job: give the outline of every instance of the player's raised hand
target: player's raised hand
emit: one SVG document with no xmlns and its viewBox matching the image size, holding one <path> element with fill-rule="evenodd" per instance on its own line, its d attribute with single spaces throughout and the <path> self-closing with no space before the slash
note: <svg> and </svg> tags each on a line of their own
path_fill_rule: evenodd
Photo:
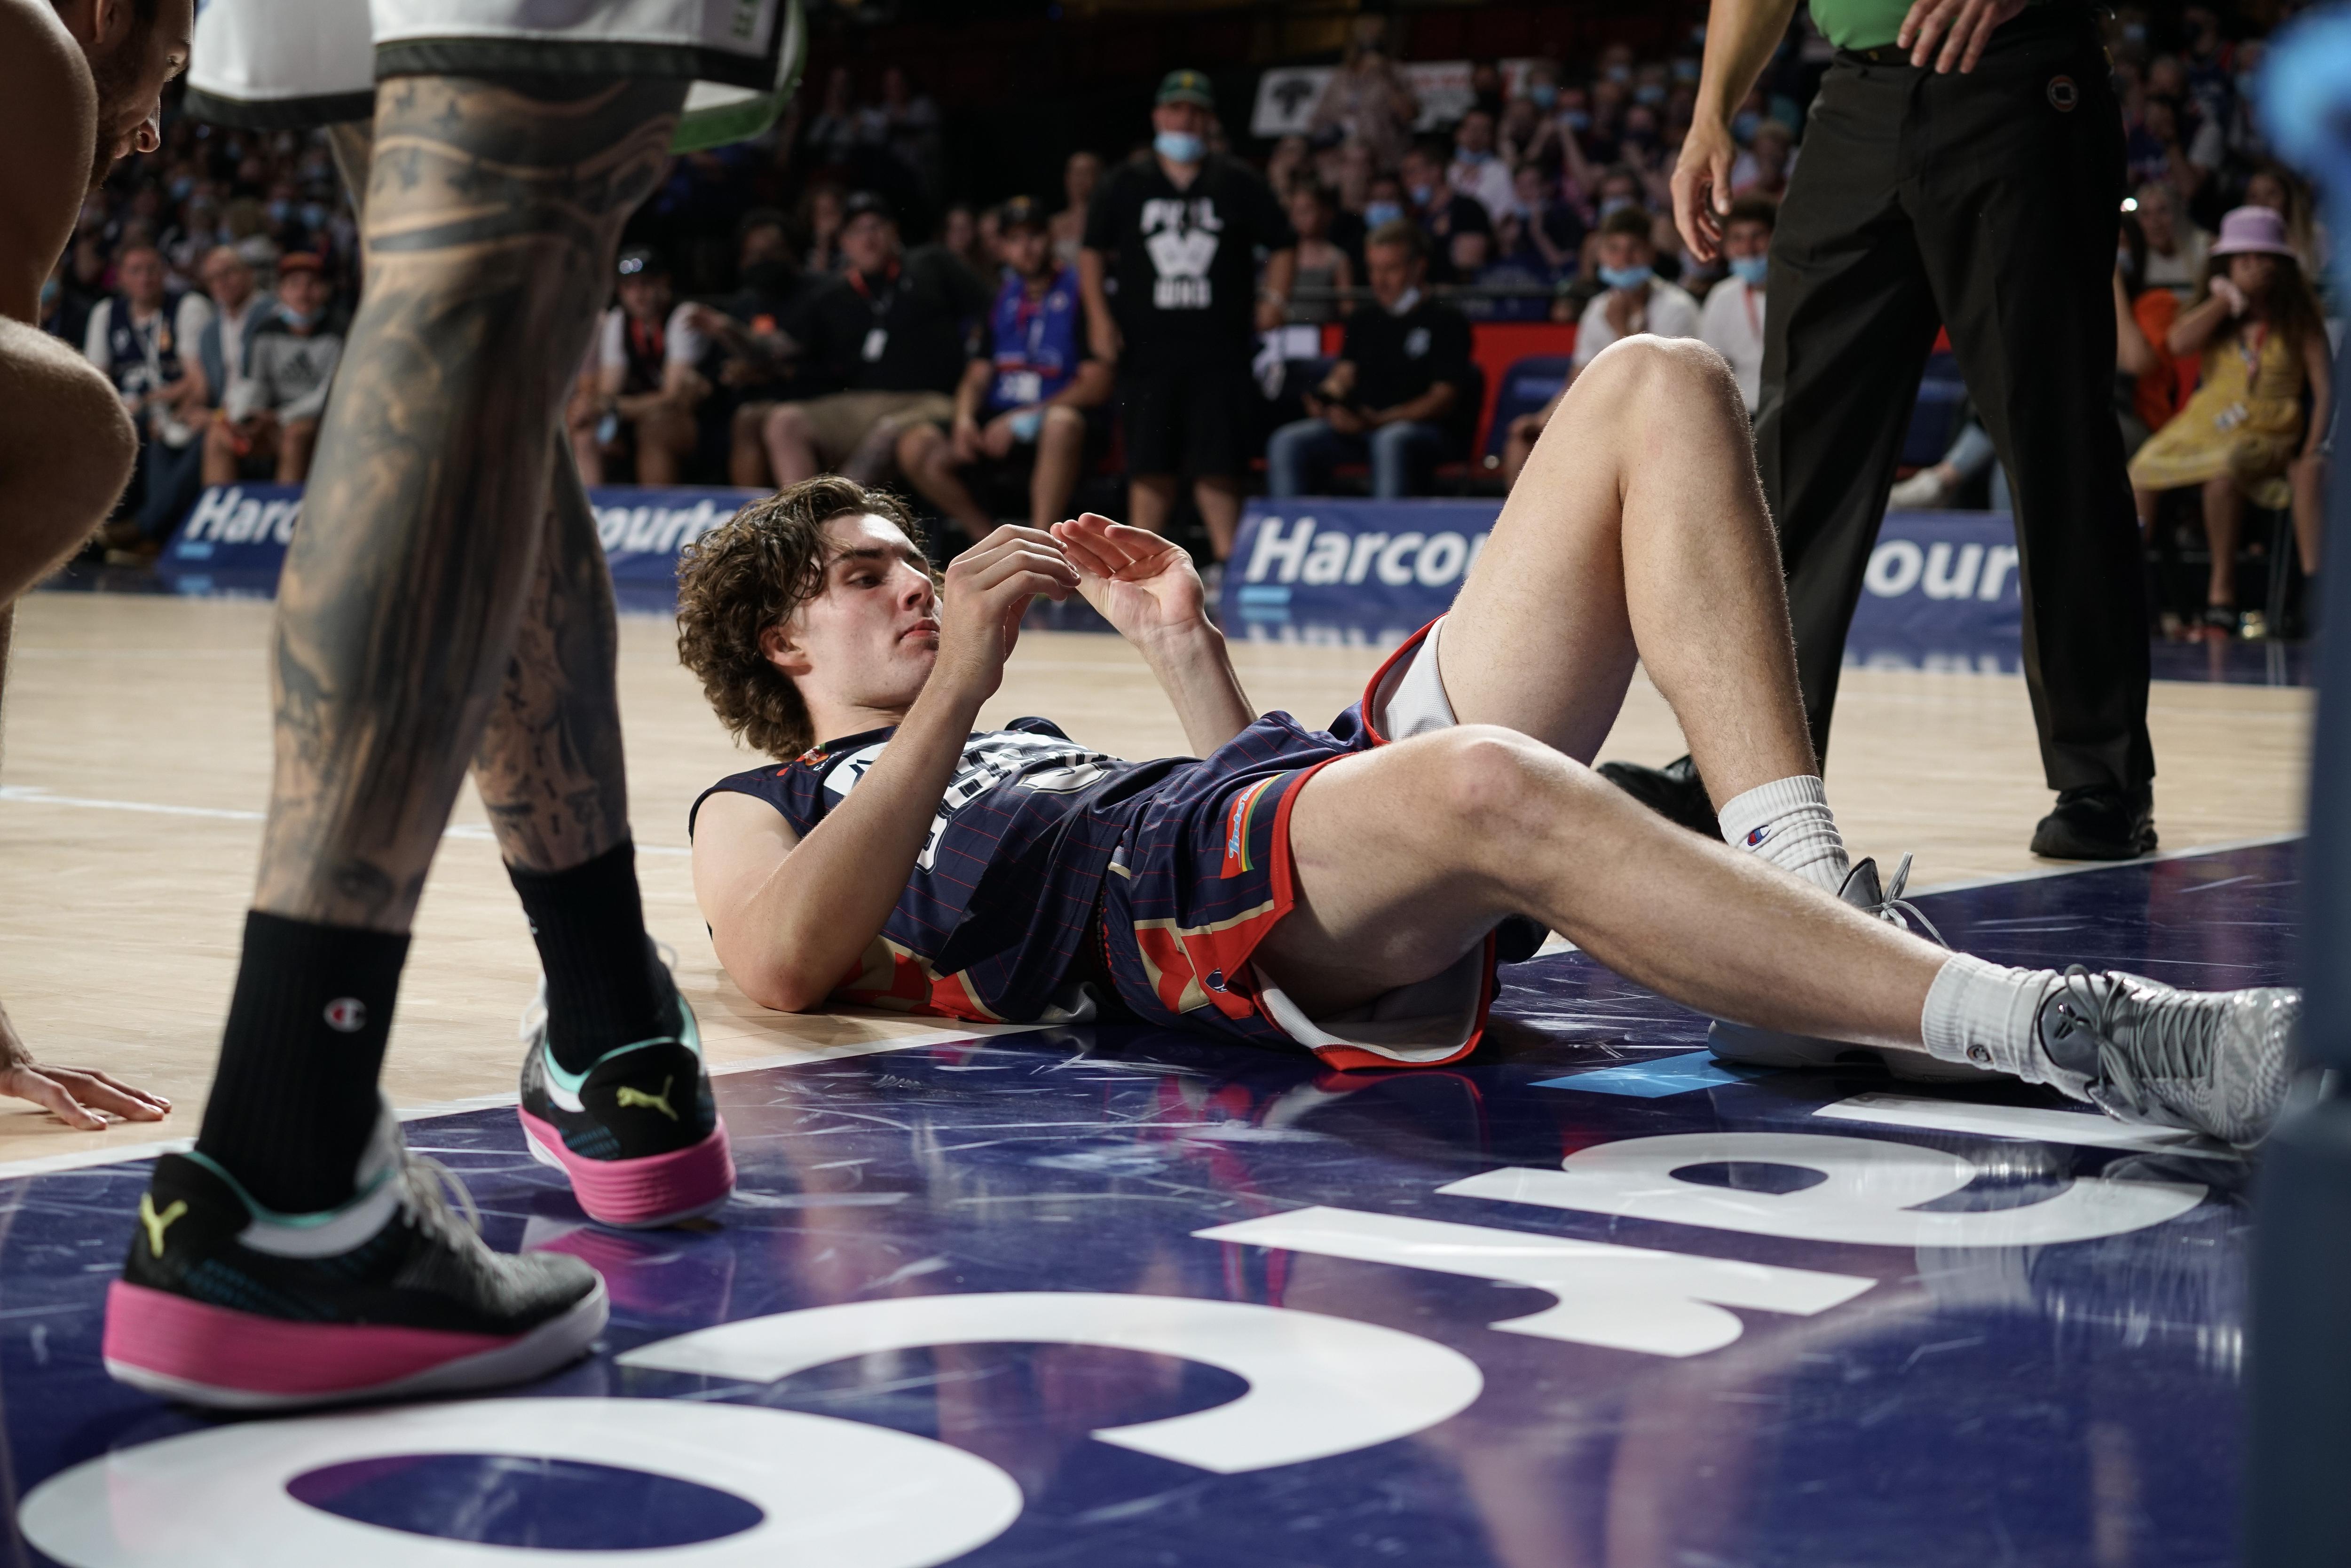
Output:
<svg viewBox="0 0 2351 1568">
<path fill-rule="evenodd" d="M 983 700 L 999 686 L 1003 664 L 1017 643 L 1020 622 L 1029 603 L 1040 594 L 1061 602 L 1079 586 L 1080 575 L 1052 535 L 1034 528 L 1009 525 L 999 528 L 959 556 L 947 567 L 941 593 L 939 655 L 932 676 L 965 685 Z"/>
<path fill-rule="evenodd" d="M 1098 513 L 1055 524 L 1050 532 L 1079 572 L 1077 587 L 1087 601 L 1129 640 L 1142 644 L 1159 637 L 1187 632 L 1206 624 L 1203 585 L 1187 552 L 1159 535 L 1118 523 Z"/>
</svg>

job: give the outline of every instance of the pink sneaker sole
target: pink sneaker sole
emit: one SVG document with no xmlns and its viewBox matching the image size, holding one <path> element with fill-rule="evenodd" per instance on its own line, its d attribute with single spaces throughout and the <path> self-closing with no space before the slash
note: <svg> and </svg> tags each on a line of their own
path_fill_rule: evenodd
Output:
<svg viewBox="0 0 2351 1568">
<path fill-rule="evenodd" d="M 293 1322 L 237 1312 L 118 1280 L 110 1286 L 102 1353 L 108 1372 L 118 1380 L 160 1396 L 216 1408 L 264 1410 L 502 1386 L 530 1380 L 584 1354 L 605 1325 L 610 1307 L 602 1283 L 567 1312 L 523 1334 L 509 1337 L 381 1325 Z"/>
<path fill-rule="evenodd" d="M 584 1212 L 599 1223 L 626 1228 L 654 1228 L 705 1215 L 723 1206 L 732 1192 L 737 1176 L 723 1121 L 701 1143 L 668 1154 L 629 1160 L 603 1161 L 582 1158 L 568 1149 L 555 1127 L 517 1108 L 531 1155 L 540 1163 L 564 1171 Z"/>
</svg>

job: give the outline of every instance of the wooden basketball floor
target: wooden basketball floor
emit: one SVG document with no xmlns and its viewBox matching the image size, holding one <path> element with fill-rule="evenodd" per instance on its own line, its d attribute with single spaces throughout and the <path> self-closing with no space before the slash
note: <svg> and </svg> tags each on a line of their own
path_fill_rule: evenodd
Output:
<svg viewBox="0 0 2351 1568">
<path fill-rule="evenodd" d="M 167 1123 L 78 1134 L 20 1103 L 0 1102 L 0 1172 L 129 1158 L 194 1133 L 228 1000 L 267 796 L 270 737 L 264 653 L 271 608 L 266 602 L 51 592 L 21 603 L 0 755 L 0 999 L 43 1060 L 103 1068 L 169 1095 L 178 1107 Z M 1827 783 L 1848 843 L 1886 863 L 1915 851 L 1918 889 L 2063 870 L 2024 851 L 2034 820 L 2049 807 L 2021 676 L 1863 669 L 1846 674 Z M 678 979 L 699 1015 L 714 1067 L 777 1062 L 986 1032 L 967 1025 L 874 1014 L 780 1016 L 749 1004 L 718 971 L 692 897 L 684 830 L 687 807 L 703 787 L 757 760 L 731 745 L 675 658 L 666 618 L 622 618 L 622 689 L 639 867 L 651 930 L 679 952 Z M 477 803 L 468 790 L 429 881 L 392 1038 L 385 1087 L 403 1110 L 491 1103 L 514 1092 L 517 1019 L 537 983 L 537 958 Z M 2299 831 L 2311 692 L 2298 689 L 2158 682 L 2153 701 L 2158 823 L 2167 853 Z M 1041 713 L 1082 742 L 1129 758 L 1182 752 L 1182 733 L 1137 656 L 1108 635 L 1029 632 L 983 722 Z M 1255 702 L 1321 725 L 1352 700 L 1381 655 L 1371 648 L 1236 643 L 1234 655 Z M 1657 762 L 1683 750 L 1672 715 L 1652 688 L 1639 682 L 1603 756 Z"/>
</svg>

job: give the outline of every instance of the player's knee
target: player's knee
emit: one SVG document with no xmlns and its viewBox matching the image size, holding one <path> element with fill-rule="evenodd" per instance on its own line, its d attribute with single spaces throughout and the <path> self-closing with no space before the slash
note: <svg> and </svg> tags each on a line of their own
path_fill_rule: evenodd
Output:
<svg viewBox="0 0 2351 1568">
<path fill-rule="evenodd" d="M 1429 758 L 1437 782 L 1441 810 L 1449 820 L 1472 829 L 1482 840 L 1504 836 L 1539 807 L 1539 798 L 1544 791 L 1544 776 L 1554 754 L 1528 737 L 1498 726 L 1463 725 L 1438 733 Z"/>
<path fill-rule="evenodd" d="M 1603 350 L 1577 377 L 1576 390 L 1586 393 L 1584 401 L 1615 410 L 1625 417 L 1644 421 L 1661 418 L 1687 423 L 1693 405 L 1719 400 L 1727 393 L 1736 396 L 1736 386 L 1727 363 L 1716 350 L 1696 339 L 1672 339 L 1645 333 L 1622 340 Z"/>
<path fill-rule="evenodd" d="M 767 438 L 771 441 L 807 442 L 811 437 L 812 424 L 805 411 L 791 402 L 774 406 L 766 416 L 764 429 Z"/>
<path fill-rule="evenodd" d="M 1063 405 L 1053 405 L 1045 410 L 1040 429 L 1040 434 L 1071 437 L 1081 434 L 1084 426 L 1084 417 L 1075 410 Z"/>
</svg>

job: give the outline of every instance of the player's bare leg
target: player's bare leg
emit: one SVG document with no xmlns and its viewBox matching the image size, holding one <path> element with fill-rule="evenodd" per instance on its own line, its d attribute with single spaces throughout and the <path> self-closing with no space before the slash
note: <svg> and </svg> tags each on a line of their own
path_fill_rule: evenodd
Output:
<svg viewBox="0 0 2351 1568">
<path fill-rule="evenodd" d="M 411 76 L 381 86 L 364 228 L 368 287 L 322 431 L 307 513 L 282 579 L 274 667 L 277 756 L 259 881 L 220 1069 L 195 1154 L 160 1161 L 125 1272 L 110 1301 L 106 1355 L 118 1377 L 204 1402 L 251 1406 L 480 1385 L 529 1377 L 581 1352 L 605 1320 L 601 1283 L 574 1259 L 493 1255 L 451 1217 L 434 1182 L 400 1154 L 375 1088 L 411 916 L 457 789 L 509 676 L 517 628 L 538 564 L 559 420 L 626 215 L 661 177 L 685 86 L 681 82 L 569 84 Z M 246 1281 L 225 1301 L 204 1283 L 224 1272 Z"/>
<path fill-rule="evenodd" d="M 1259 949 L 1259 962 L 1309 1014 L 1332 1014 L 1447 969 L 1506 914 L 1533 914 L 1617 972 L 1713 1016 L 1775 1030 L 1932 1054 L 2088 1092 L 2107 1105 L 2245 1141 L 2260 1137 L 2283 1094 L 2284 1032 L 2300 1002 L 2287 992 L 2189 998 L 2097 977 L 2076 984 L 1948 954 L 1745 853 L 1671 826 L 1583 766 L 1613 720 L 1636 655 L 1645 657 L 1715 787 L 1732 793 L 1813 766 L 1796 691 L 1783 602 L 1733 389 L 1704 350 L 1635 340 L 1595 359 L 1555 417 L 1439 640 L 1443 683 L 1460 726 L 1332 763 L 1301 787 L 1290 825 L 1300 904 Z M 2135 1060 L 2114 1097 L 2105 1053 L 2143 1051 L 2151 1040 L 2159 1056 Z M 2164 1076 L 2168 1086 L 2148 1098 L 2133 1075 Z M 2159 1054 L 2193 1036 L 2193 1058 Z"/>
</svg>

